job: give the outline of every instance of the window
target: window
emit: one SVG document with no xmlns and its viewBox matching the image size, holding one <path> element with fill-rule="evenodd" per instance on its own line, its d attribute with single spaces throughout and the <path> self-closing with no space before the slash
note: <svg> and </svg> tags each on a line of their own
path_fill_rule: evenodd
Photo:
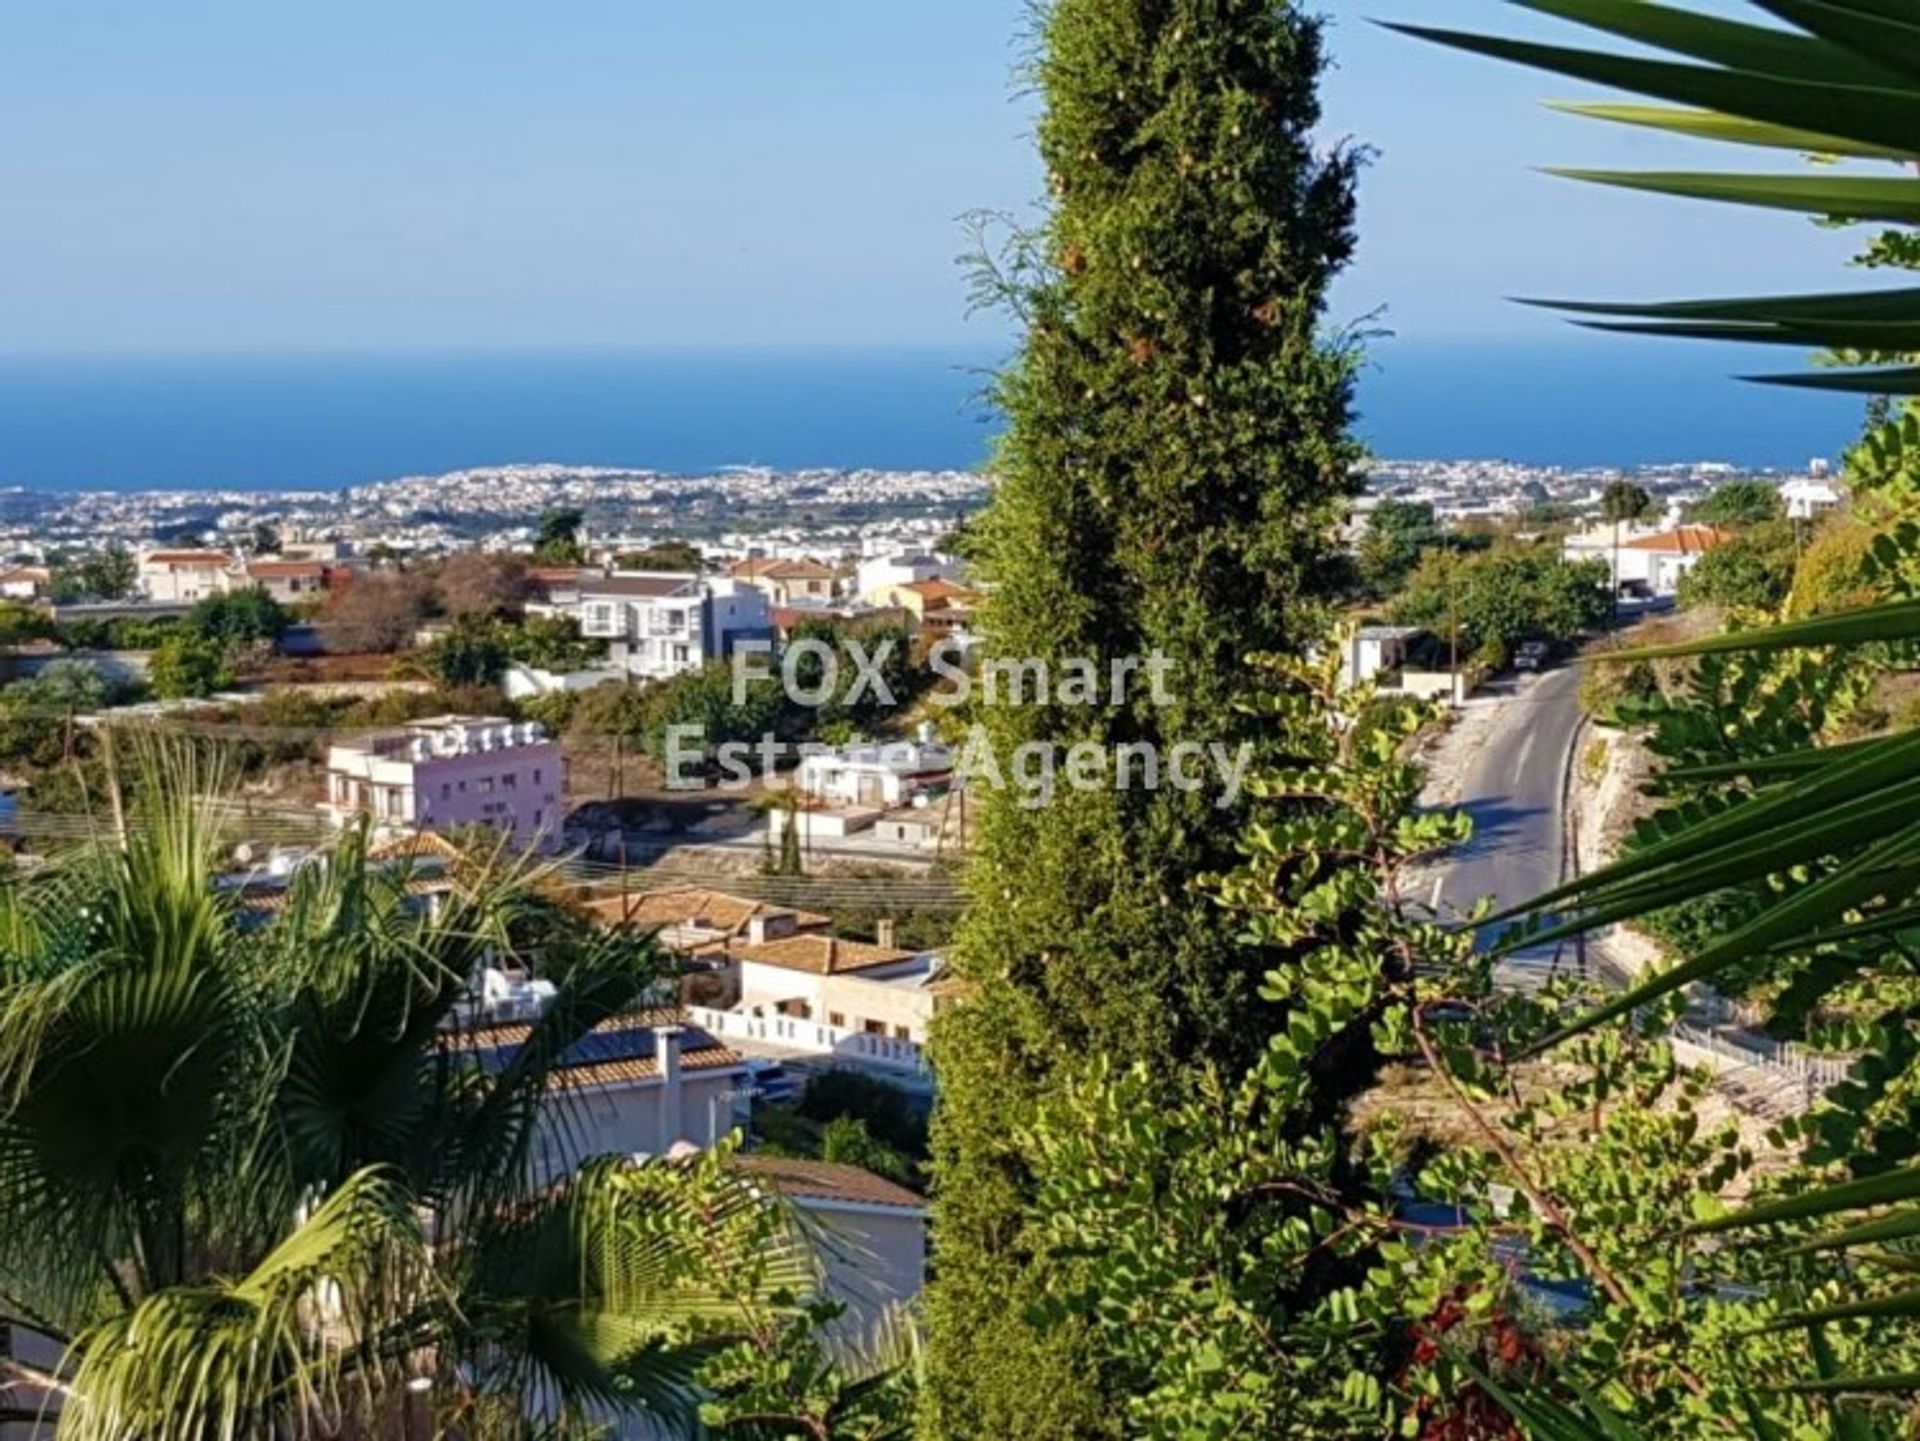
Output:
<svg viewBox="0 0 1920 1441">
<path fill-rule="evenodd" d="M 480 794 L 491 794 L 495 788 L 495 783 L 492 777 L 480 778 L 476 783 L 476 788 Z"/>
<path fill-rule="evenodd" d="M 911 1041 L 910 1027 L 903 1025 L 896 1025 L 893 1029 L 893 1035 L 896 1040 L 905 1041 Z"/>
<path fill-rule="evenodd" d="M 831 1026 L 838 1028 L 844 1028 L 846 1023 L 844 1014 L 837 1012 L 830 1012 L 828 1019 Z"/>
<path fill-rule="evenodd" d="M 886 1028 L 883 1022 L 872 1020 L 862 1022 L 862 1031 L 866 1034 L 877 1036 L 885 1036 Z"/>
<path fill-rule="evenodd" d="M 506 790 L 517 790 L 518 772 L 510 772 L 501 777 L 502 788 Z"/>
<path fill-rule="evenodd" d="M 446 801 L 451 799 L 452 789 L 451 783 L 443 782 L 440 788 L 441 796 L 441 800 Z"/>
<path fill-rule="evenodd" d="M 540 768 L 536 767 L 532 773 L 532 780 L 535 787 L 542 783 L 542 772 Z"/>
</svg>

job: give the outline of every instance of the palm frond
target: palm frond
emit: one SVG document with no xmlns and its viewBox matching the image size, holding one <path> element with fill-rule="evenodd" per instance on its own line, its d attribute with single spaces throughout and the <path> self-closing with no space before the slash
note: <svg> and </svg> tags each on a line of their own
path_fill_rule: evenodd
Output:
<svg viewBox="0 0 1920 1441">
<path fill-rule="evenodd" d="M 398 1384 L 402 1358 L 380 1355 L 383 1317 L 413 1304 L 432 1286 L 433 1263 L 406 1193 L 375 1171 L 351 1178 L 249 1273 L 235 1280 L 160 1290 L 86 1333 L 77 1341 L 73 1388 L 60 1417 L 61 1434 L 77 1441 L 121 1441 L 132 1435 L 159 1441 L 237 1441 L 261 1435 L 324 1436 L 371 1415 L 387 1384 Z"/>
</svg>

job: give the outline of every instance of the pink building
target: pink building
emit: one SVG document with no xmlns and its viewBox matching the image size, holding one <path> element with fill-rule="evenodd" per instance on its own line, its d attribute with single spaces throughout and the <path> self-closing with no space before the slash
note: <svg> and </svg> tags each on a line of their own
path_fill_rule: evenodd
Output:
<svg viewBox="0 0 1920 1441">
<path fill-rule="evenodd" d="M 521 844 L 545 851 L 559 847 L 564 821 L 565 761 L 561 746 L 536 723 L 516 724 L 499 718 L 447 716 L 416 721 L 402 728 L 330 747 L 327 811 L 340 826 L 370 816 L 378 833 L 388 835 L 416 830 L 439 832 L 480 825 L 502 832 Z"/>
</svg>

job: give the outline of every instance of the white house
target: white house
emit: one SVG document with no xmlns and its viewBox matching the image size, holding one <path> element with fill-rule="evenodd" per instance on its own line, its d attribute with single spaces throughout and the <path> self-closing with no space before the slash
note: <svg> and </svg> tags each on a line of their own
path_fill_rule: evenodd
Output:
<svg viewBox="0 0 1920 1441">
<path fill-rule="evenodd" d="M 1732 533 L 1708 525 L 1690 524 L 1662 528 L 1621 524 L 1617 538 L 1612 523 L 1600 523 L 1569 535 L 1563 543 L 1563 557 L 1571 562 L 1596 559 L 1607 566 L 1615 589 L 1636 589 L 1655 596 L 1673 595 L 1681 579 L 1707 552 L 1732 539 Z"/>
<path fill-rule="evenodd" d="M 580 583 L 580 619 L 582 636 L 608 642 L 612 664 L 639 678 L 662 679 L 698 669 L 710 661 L 725 658 L 748 639 L 772 639 L 772 615 L 765 593 L 735 578 L 677 574 L 632 572 L 583 577 Z"/>
<path fill-rule="evenodd" d="M 194 603 L 213 595 L 223 594 L 232 588 L 233 556 L 224 551 L 200 549 L 161 549 L 143 553 L 138 559 L 138 584 L 148 600 L 164 603 Z"/>
<path fill-rule="evenodd" d="M 925 1285 L 927 1255 L 927 1208 L 925 1198 L 860 1168 L 842 1164 L 747 1153 L 735 1157 L 732 1165 L 784 1198 L 808 1223 L 806 1231 L 821 1251 L 826 1291 L 848 1308 L 838 1324 L 847 1335 L 865 1335 L 885 1312 L 910 1304 Z"/>
<path fill-rule="evenodd" d="M 801 604 L 830 602 L 834 597 L 836 576 L 833 567 L 811 558 L 794 559 L 753 555 L 729 566 L 729 576 L 764 592 L 772 606 L 785 607 Z"/>
<path fill-rule="evenodd" d="M 548 1081 L 549 1099 L 535 1143 L 536 1165 L 548 1176 L 568 1174 L 589 1158 L 606 1155 L 665 1155 L 679 1142 L 707 1148 L 734 1128 L 736 1109 L 746 1103 L 749 1077 L 745 1059 L 706 1031 L 687 1024 L 676 1009 L 631 1012 L 609 1019 L 563 1055 Z M 448 1044 L 456 1051 L 477 1057 L 488 1071 L 505 1066 L 532 1034 L 531 1020 L 489 1021 L 450 1033 Z"/>
<path fill-rule="evenodd" d="M 857 745 L 805 754 L 795 774 L 793 785 L 799 793 L 831 805 L 894 808 L 911 803 L 915 797 L 943 788 L 951 781 L 956 758 L 950 748 L 931 739 Z"/>
<path fill-rule="evenodd" d="M 238 582 L 242 586 L 258 586 L 279 603 L 291 603 L 318 598 L 326 588 L 326 564 L 316 559 L 265 558 L 246 562 Z"/>
<path fill-rule="evenodd" d="M 1426 632 L 1420 627 L 1376 625 L 1355 627 L 1346 637 L 1342 658 L 1342 682 L 1348 685 L 1366 684 L 1392 675 L 1405 665 L 1409 643 Z"/>
<path fill-rule="evenodd" d="M 907 554 L 864 560 L 858 566 L 856 586 L 858 596 L 872 604 L 892 605 L 894 592 L 900 587 L 933 580 L 954 581 L 959 569 L 953 561 L 926 554 Z"/>
<path fill-rule="evenodd" d="M 1839 507 L 1843 499 L 1840 491 L 1828 479 L 1817 477 L 1791 479 L 1779 487 L 1784 512 L 1788 519 L 1800 521 L 1815 519 Z"/>
<path fill-rule="evenodd" d="M 688 1014 L 702 1027 L 749 1050 L 813 1057 L 923 1088 L 931 1079 L 924 1050 L 934 1013 L 948 991 L 938 955 L 894 946 L 888 922 L 879 941 L 869 944 L 815 932 L 729 946 L 728 952 L 739 973 L 740 999 L 731 1009 L 692 1009 Z"/>
<path fill-rule="evenodd" d="M 0 571 L 0 598 L 11 600 L 36 600 L 51 587 L 52 573 L 47 567 L 23 565 L 10 567 Z"/>
</svg>

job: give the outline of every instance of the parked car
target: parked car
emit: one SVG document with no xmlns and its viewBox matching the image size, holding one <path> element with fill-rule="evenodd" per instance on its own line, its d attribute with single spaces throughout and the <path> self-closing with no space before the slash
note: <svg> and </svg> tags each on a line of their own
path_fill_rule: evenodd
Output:
<svg viewBox="0 0 1920 1441">
<path fill-rule="evenodd" d="M 1515 669 L 1522 671 L 1538 671 L 1546 668 L 1552 661 L 1554 654 L 1554 647 L 1546 641 L 1533 640 L 1522 643 L 1515 652 L 1514 663 Z"/>
</svg>

